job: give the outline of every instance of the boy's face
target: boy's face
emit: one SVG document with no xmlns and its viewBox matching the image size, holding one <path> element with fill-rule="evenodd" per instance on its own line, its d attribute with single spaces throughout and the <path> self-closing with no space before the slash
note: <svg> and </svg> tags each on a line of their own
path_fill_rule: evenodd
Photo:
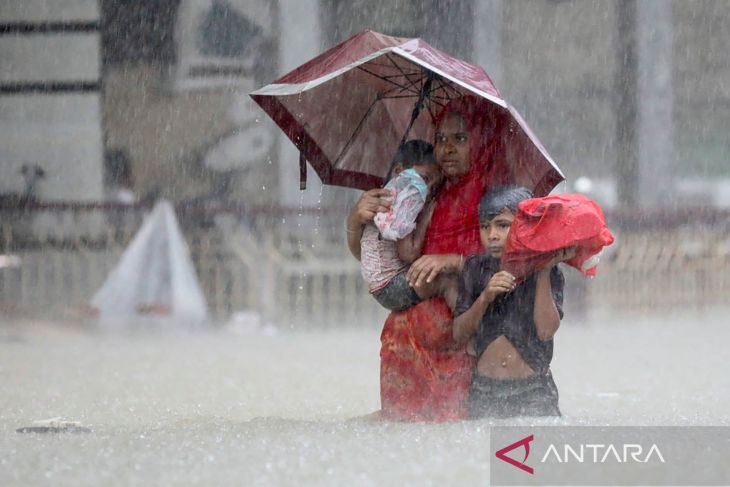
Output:
<svg viewBox="0 0 730 487">
<path fill-rule="evenodd" d="M 443 177 L 442 173 L 438 165 L 434 163 L 435 164 L 422 164 L 413 166 L 413 168 L 425 181 L 429 189 L 429 198 L 433 196 L 435 191 L 439 186 Z"/>
<path fill-rule="evenodd" d="M 505 208 L 497 215 L 492 219 L 480 222 L 480 239 L 487 253 L 496 258 L 501 258 L 503 250 L 511 224 L 514 220 L 514 215 L 511 210 Z"/>
</svg>

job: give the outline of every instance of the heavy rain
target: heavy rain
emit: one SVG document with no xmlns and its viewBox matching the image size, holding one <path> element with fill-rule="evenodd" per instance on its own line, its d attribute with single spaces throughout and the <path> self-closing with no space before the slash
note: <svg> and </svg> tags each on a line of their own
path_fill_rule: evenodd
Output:
<svg viewBox="0 0 730 487">
<path fill-rule="evenodd" d="M 489 435 L 497 427 L 669 426 L 730 428 L 730 326 L 730 54 L 730 3 L 726 0 L 393 0 L 3 0 L 0 4 L 0 485 L 488 485 L 494 464 Z M 469 343 L 458 340 L 464 309 L 466 274 L 479 253 L 509 262 L 520 212 L 503 205 L 489 218 L 476 211 L 480 195 L 504 183 L 527 186 L 538 201 L 566 201 L 564 212 L 588 200 L 592 218 L 602 224 L 602 244 L 584 255 L 572 224 L 549 236 L 562 244 L 521 278 L 509 290 L 531 285 L 534 310 L 517 307 L 541 338 L 522 343 L 508 323 L 486 344 L 487 317 Z M 398 173 L 399 147 L 410 138 L 431 142 L 439 176 L 422 190 L 416 253 L 402 280 L 410 294 L 406 310 L 385 309 L 366 254 L 368 227 L 381 242 L 379 217 L 363 217 L 367 201 L 392 202 L 368 195 Z M 541 410 L 477 414 L 472 407 L 480 378 L 490 384 L 486 404 L 506 391 L 496 383 L 541 384 Z M 505 246 L 489 246 L 478 235 L 502 210 L 516 218 Z M 444 289 L 422 298 L 410 272 L 439 272 Z M 537 303 L 542 289 L 557 327 L 545 339 Z M 470 141 L 462 174 L 448 121 Z M 660 485 L 661 480 L 643 476 L 623 485 Z M 480 317 L 500 302 L 494 295 Z"/>
</svg>

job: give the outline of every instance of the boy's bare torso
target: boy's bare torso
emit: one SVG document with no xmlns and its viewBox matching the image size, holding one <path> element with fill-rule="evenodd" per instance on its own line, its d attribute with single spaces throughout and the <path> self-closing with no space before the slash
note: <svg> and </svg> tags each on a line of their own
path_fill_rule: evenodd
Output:
<svg viewBox="0 0 730 487">
<path fill-rule="evenodd" d="M 478 360 L 477 367 L 477 374 L 496 379 L 518 379 L 530 377 L 535 374 L 531 367 L 527 364 L 513 345 L 503 334 L 489 344 Z"/>
</svg>

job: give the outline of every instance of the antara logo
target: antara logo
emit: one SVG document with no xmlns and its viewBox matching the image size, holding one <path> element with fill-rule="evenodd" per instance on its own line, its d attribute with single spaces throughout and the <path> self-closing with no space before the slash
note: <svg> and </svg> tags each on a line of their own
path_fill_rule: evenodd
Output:
<svg viewBox="0 0 730 487">
<path fill-rule="evenodd" d="M 584 463 L 588 462 L 597 463 L 605 463 L 610 460 L 619 463 L 646 463 L 653 459 L 665 463 L 664 457 L 656 444 L 652 444 L 646 451 L 640 444 L 622 444 L 617 446 L 612 444 L 581 444 L 574 446 L 567 444 L 562 445 L 562 450 L 551 443 L 540 461 L 541 464 L 551 460 L 560 463 L 567 463 L 571 462 Z M 495 453 L 496 457 L 530 474 L 534 474 L 534 469 L 525 463 L 530 455 L 530 444 L 534 439 L 534 435 L 530 435 L 499 450 Z M 520 462 L 506 454 L 520 448 L 524 448 L 524 458 Z"/>
<path fill-rule="evenodd" d="M 530 435 L 509 445 L 495 453 L 496 457 L 512 465 L 525 471 L 530 474 L 534 474 L 534 469 L 531 467 L 525 464 L 530 452 L 530 447 L 529 443 L 534 440 L 534 435 Z M 524 447 L 525 452 L 523 460 L 520 462 L 510 457 L 505 454 L 520 447 Z"/>
<path fill-rule="evenodd" d="M 563 445 L 562 453 L 554 444 L 550 444 L 540 463 L 545 463 L 548 458 L 554 458 L 557 463 L 567 463 L 573 461 L 579 463 L 589 462 L 596 463 L 605 463 L 608 461 L 614 461 L 617 463 L 647 463 L 654 457 L 662 463 L 665 463 L 663 456 L 656 444 L 652 444 L 650 448 L 644 454 L 644 448 L 639 444 L 622 444 L 617 446 L 612 444 L 579 444 L 575 448 L 569 444 Z"/>
</svg>

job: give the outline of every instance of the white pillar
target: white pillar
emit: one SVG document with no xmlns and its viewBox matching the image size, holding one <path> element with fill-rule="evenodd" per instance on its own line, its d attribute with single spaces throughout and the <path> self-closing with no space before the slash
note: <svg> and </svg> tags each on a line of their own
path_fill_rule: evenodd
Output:
<svg viewBox="0 0 730 487">
<path fill-rule="evenodd" d="M 281 0 L 279 7 L 280 51 L 280 75 L 285 74 L 319 54 L 321 49 L 321 34 L 319 0 Z M 319 206 L 322 185 L 316 173 L 308 165 L 307 188 L 303 192 L 299 190 L 299 152 L 293 144 L 285 135 L 281 134 L 279 138 L 278 164 L 279 178 L 279 204 L 297 207 L 302 204 L 304 208 Z"/>
<path fill-rule="evenodd" d="M 637 0 L 637 32 L 638 82 L 638 134 L 639 184 L 640 192 L 638 200 L 641 206 L 665 205 L 672 201 L 673 188 L 673 177 L 677 163 L 674 147 L 673 92 L 672 74 L 673 68 L 673 32 L 672 3 L 664 0 Z"/>
<path fill-rule="evenodd" d="M 502 40 L 504 9 L 503 0 L 474 0 L 473 62 L 484 68 L 498 89 L 503 86 L 502 51 Z"/>
</svg>

